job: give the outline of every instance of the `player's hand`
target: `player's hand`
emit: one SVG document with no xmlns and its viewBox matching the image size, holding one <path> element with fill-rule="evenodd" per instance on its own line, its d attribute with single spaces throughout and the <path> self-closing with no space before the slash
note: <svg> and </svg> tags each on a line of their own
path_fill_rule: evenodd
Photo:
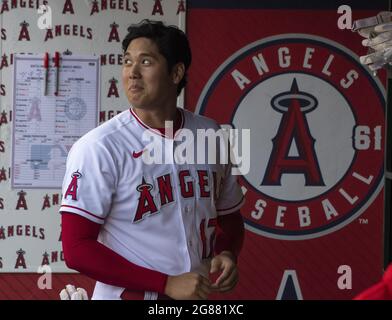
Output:
<svg viewBox="0 0 392 320">
<path fill-rule="evenodd" d="M 174 276 L 168 276 L 164 294 L 174 299 L 179 300 L 196 300 L 207 299 L 211 291 L 210 284 L 210 280 L 204 277 L 197 273 L 192 272 L 188 272 L 180 275 Z"/>
<path fill-rule="evenodd" d="M 218 255 L 214 257 L 211 261 L 211 265 L 210 272 L 212 274 L 220 271 L 220 274 L 216 280 L 211 286 L 213 290 L 220 292 L 228 292 L 234 288 L 238 281 L 238 272 L 236 263 L 235 258 L 231 252 L 227 251 L 223 251 Z"/>
<path fill-rule="evenodd" d="M 392 61 L 392 12 L 381 12 L 376 16 L 354 21 L 353 30 L 358 32 L 361 36 L 365 38 L 362 42 L 362 45 L 368 48 L 368 53 L 360 57 L 360 62 L 370 68 L 370 70 L 375 71 L 391 63 Z"/>
<path fill-rule="evenodd" d="M 88 297 L 88 295 L 85 289 L 83 288 L 74 288 L 76 287 L 70 284 L 69 284 L 67 285 L 66 285 L 65 289 L 62 289 L 59 295 L 61 300 L 89 300 Z"/>
</svg>

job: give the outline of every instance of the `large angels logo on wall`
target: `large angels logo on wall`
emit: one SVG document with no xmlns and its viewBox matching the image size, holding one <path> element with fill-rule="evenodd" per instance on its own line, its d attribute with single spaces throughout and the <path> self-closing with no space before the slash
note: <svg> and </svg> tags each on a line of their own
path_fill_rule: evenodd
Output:
<svg viewBox="0 0 392 320">
<path fill-rule="evenodd" d="M 251 142 L 250 171 L 240 178 L 246 197 L 246 203 L 242 210 L 247 229 L 257 234 L 277 239 L 296 240 L 315 238 L 338 230 L 360 216 L 369 206 L 382 189 L 383 164 L 384 108 L 384 90 L 379 80 L 360 64 L 356 55 L 348 49 L 337 43 L 321 37 L 299 34 L 287 34 L 263 39 L 250 44 L 236 52 L 217 69 L 204 88 L 195 112 L 214 118 L 221 124 L 228 124 L 237 129 L 250 129 Z"/>
</svg>

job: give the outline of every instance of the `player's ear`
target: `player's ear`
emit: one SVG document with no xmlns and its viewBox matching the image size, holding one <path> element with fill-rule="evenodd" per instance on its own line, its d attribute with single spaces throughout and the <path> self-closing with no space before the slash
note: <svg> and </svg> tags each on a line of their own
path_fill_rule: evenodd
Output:
<svg viewBox="0 0 392 320">
<path fill-rule="evenodd" d="M 178 85 L 183 78 L 185 73 L 185 67 L 184 63 L 180 62 L 173 66 L 172 73 L 172 79 L 174 84 Z"/>
</svg>

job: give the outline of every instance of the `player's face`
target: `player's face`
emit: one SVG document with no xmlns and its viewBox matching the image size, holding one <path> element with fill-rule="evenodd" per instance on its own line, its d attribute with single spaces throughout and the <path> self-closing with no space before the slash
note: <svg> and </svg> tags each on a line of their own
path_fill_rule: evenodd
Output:
<svg viewBox="0 0 392 320">
<path fill-rule="evenodd" d="M 175 106 L 176 98 L 177 79 L 174 71 L 169 72 L 166 60 L 164 56 L 160 54 L 157 45 L 151 40 L 147 38 L 137 38 L 131 41 L 124 55 L 122 76 L 124 88 L 128 99 L 131 105 L 136 108 L 150 109 L 150 110 Z"/>
</svg>

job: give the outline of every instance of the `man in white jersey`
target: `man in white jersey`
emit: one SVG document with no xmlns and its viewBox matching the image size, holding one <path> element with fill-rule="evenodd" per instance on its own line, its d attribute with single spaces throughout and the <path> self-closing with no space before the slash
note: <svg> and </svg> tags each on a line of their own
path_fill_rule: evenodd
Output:
<svg viewBox="0 0 392 320">
<path fill-rule="evenodd" d="M 176 107 L 177 97 L 186 83 L 186 76 L 191 60 L 191 53 L 188 41 L 184 33 L 174 26 L 167 26 L 160 22 L 144 20 L 140 24 L 131 26 L 123 42 L 124 53 L 122 78 L 125 92 L 130 103 L 130 108 L 88 133 L 74 144 L 68 155 L 66 172 L 63 184 L 63 196 L 61 208 L 63 250 L 67 266 L 97 280 L 92 299 L 207 299 L 212 292 L 230 292 L 238 282 L 237 259 L 242 244 L 244 232 L 242 217 L 239 210 L 245 200 L 231 169 L 230 163 L 218 160 L 215 164 L 204 161 L 195 164 L 179 162 L 175 159 L 176 150 L 181 144 L 177 137 L 185 131 L 196 139 L 196 129 L 220 129 L 215 121 Z M 150 153 L 151 143 L 145 140 L 146 135 L 162 146 L 165 160 L 161 163 L 148 163 L 146 154 Z M 165 131 L 165 121 L 171 121 L 173 129 Z M 189 145 L 197 145 L 195 139 Z"/>
</svg>

